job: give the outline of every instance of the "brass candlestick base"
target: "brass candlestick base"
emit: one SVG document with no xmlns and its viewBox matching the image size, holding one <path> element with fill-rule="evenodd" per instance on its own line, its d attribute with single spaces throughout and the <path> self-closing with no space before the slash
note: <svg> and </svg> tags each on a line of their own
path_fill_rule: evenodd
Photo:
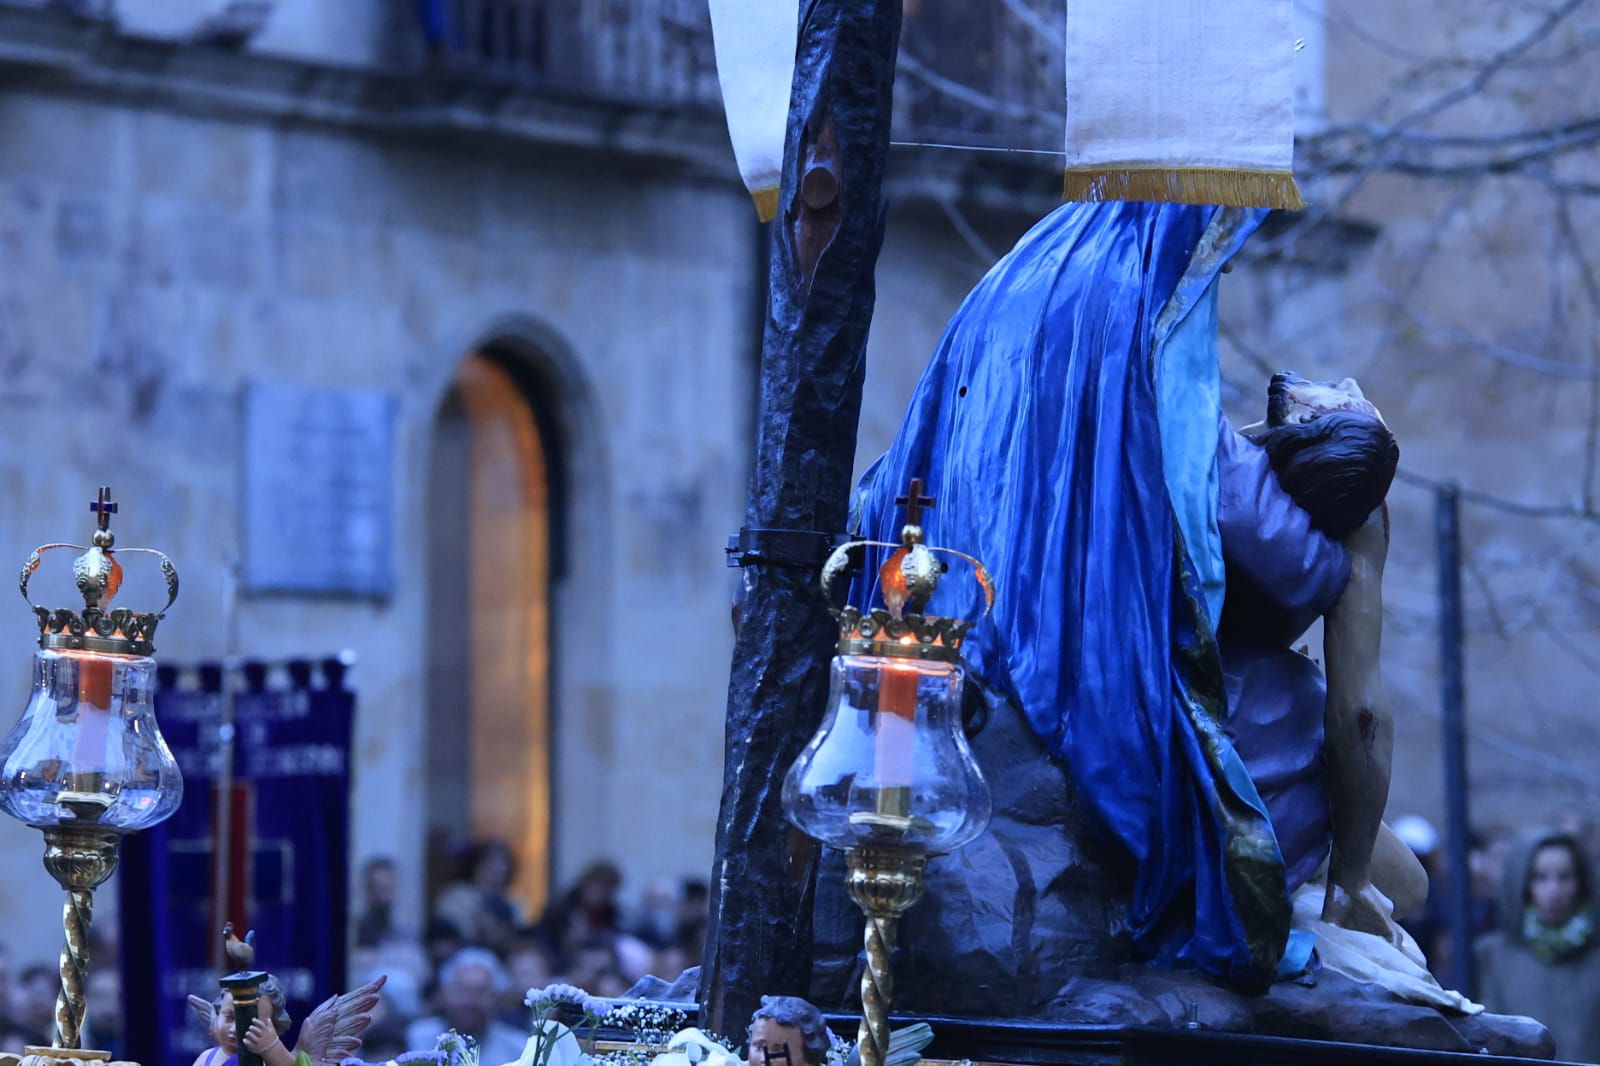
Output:
<svg viewBox="0 0 1600 1066">
<path fill-rule="evenodd" d="M 61 987 L 56 1004 L 54 1046 L 59 1049 L 78 1049 L 86 1002 L 86 985 L 89 963 L 88 935 L 93 911 L 93 890 L 105 881 L 116 868 L 120 835 L 117 831 L 91 823 L 44 827 L 45 846 L 44 867 L 68 894 L 63 913 L 65 940 L 59 965 Z"/>
<path fill-rule="evenodd" d="M 867 964 L 861 983 L 863 1018 L 858 1033 L 858 1049 L 861 1066 L 883 1066 L 889 1043 L 889 1008 L 893 992 L 892 960 L 898 917 L 922 896 L 923 878 L 927 855 L 894 847 L 863 847 L 846 852 L 847 884 L 850 895 L 866 915 L 864 942 Z"/>
</svg>

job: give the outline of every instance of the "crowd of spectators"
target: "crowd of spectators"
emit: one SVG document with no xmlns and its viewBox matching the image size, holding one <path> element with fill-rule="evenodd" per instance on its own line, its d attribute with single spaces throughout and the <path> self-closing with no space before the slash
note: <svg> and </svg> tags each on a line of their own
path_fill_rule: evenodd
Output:
<svg viewBox="0 0 1600 1066">
<path fill-rule="evenodd" d="M 644 887 L 632 911 L 621 905 L 622 874 L 614 864 L 602 861 L 590 865 L 537 915 L 527 914 L 511 893 L 517 859 L 502 841 L 478 840 L 460 854 L 455 875 L 435 893 L 422 931 L 407 931 L 397 923 L 394 910 L 398 887 L 395 863 L 382 857 L 367 861 L 360 875 L 360 898 L 351 912 L 355 932 L 352 983 L 383 972 L 388 976 L 380 1011 L 366 1037 L 364 1055 L 375 1062 L 404 1051 L 431 1048 L 439 1034 L 450 1028 L 478 1039 L 485 1063 L 515 1060 L 529 1034 L 529 1012 L 523 1000 L 528 990 L 561 981 L 602 997 L 620 996 L 647 974 L 673 979 L 701 960 L 708 920 L 708 894 L 704 882 L 658 880 Z"/>
<path fill-rule="evenodd" d="M 648 973 L 672 979 L 700 961 L 708 918 L 705 883 L 662 879 L 645 886 L 631 910 L 621 903 L 622 875 L 612 862 L 595 862 L 538 914 L 528 915 L 510 893 L 516 859 L 504 843 L 485 839 L 463 850 L 453 877 L 432 895 L 423 929 L 407 928 L 395 911 L 400 885 L 396 863 L 382 856 L 363 863 L 350 913 L 352 944 L 348 981 L 352 987 L 382 973 L 388 978 L 364 1043 L 363 1058 L 382 1062 L 408 1050 L 431 1050 L 440 1034 L 450 1028 L 479 1040 L 484 1064 L 511 1062 L 519 1056 L 530 1032 L 530 1012 L 523 1002 L 528 989 L 567 981 L 599 996 L 619 996 Z M 55 960 L 20 960 L 0 941 L 0 1052 L 21 1053 L 24 1047 L 51 1045 L 59 977 Z M 87 1015 L 81 1044 L 122 1057 L 122 1002 L 115 922 L 103 919 L 93 927 Z"/>
<path fill-rule="evenodd" d="M 502 841 L 483 840 L 462 851 L 454 876 L 434 894 L 423 930 L 408 930 L 395 916 L 399 882 L 394 861 L 380 857 L 365 862 L 352 910 L 351 986 L 383 973 L 388 979 L 362 1054 L 368 1061 L 384 1061 L 409 1050 L 428 1050 L 447 1029 L 476 1038 L 485 1063 L 509 1063 L 519 1057 L 530 1031 L 527 990 L 565 981 L 600 997 L 618 997 L 648 974 L 672 980 L 702 957 L 709 915 L 704 882 L 658 880 L 644 887 L 633 910 L 621 905 L 622 873 L 609 861 L 591 864 L 537 915 L 526 914 L 511 892 L 516 858 Z M 1551 1027 L 1564 1060 L 1600 1061 L 1600 950 L 1596 950 L 1595 873 L 1590 864 L 1600 848 L 1594 824 L 1579 813 L 1568 813 L 1537 832 L 1488 831 L 1473 834 L 1469 861 L 1473 946 L 1478 996 L 1492 1012 L 1534 1015 Z M 0 1053 L 51 1044 L 59 977 L 54 962 L 19 963 L 0 942 Z M 1423 911 L 1403 921 L 1443 984 L 1452 983 L 1456 945 L 1446 914 L 1449 881 L 1440 834 L 1421 818 L 1396 819 L 1394 829 L 1430 872 L 1430 895 Z M 95 926 L 83 1045 L 121 1054 L 122 1006 L 114 925 Z"/>
</svg>

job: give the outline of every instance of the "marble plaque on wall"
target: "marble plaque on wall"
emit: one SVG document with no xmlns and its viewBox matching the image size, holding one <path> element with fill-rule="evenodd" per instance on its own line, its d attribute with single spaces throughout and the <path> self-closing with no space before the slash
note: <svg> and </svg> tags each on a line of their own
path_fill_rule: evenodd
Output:
<svg viewBox="0 0 1600 1066">
<path fill-rule="evenodd" d="M 386 598 L 393 586 L 392 531 L 395 398 L 379 391 L 315 389 L 292 385 L 256 383 L 245 386 L 244 590 L 248 593 L 265 593 Z"/>
</svg>

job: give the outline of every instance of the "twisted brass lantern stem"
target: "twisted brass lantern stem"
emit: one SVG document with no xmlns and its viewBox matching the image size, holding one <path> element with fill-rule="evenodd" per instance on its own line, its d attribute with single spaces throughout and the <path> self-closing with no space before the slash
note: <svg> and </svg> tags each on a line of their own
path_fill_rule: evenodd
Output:
<svg viewBox="0 0 1600 1066">
<path fill-rule="evenodd" d="M 65 943 L 59 959 L 60 988 L 55 1008 L 55 1025 L 53 1047 L 61 1049 L 79 1049 L 82 1023 L 84 1018 L 89 960 L 88 934 L 93 914 L 93 896 L 91 891 L 68 891 L 63 910 Z"/>
<path fill-rule="evenodd" d="M 863 1016 L 858 1033 L 858 1050 L 861 1066 L 883 1066 L 890 1039 L 889 1012 L 893 991 L 892 959 L 899 916 L 922 896 L 926 854 L 892 847 L 863 847 L 847 852 L 847 883 L 851 896 L 866 915 L 864 938 L 866 965 L 861 984 Z"/>
<path fill-rule="evenodd" d="M 54 1048 L 79 1050 L 86 1005 L 86 987 L 90 958 L 88 937 L 93 911 L 93 890 L 105 881 L 115 869 L 120 836 L 116 831 L 97 827 L 67 825 L 44 828 L 46 869 L 68 893 L 63 910 L 65 941 L 59 961 L 60 985 L 55 1011 Z"/>
</svg>

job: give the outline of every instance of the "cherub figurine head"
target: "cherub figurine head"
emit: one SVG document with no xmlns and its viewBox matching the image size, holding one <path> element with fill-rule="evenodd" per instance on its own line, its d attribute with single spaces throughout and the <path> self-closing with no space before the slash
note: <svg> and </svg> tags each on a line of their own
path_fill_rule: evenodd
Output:
<svg viewBox="0 0 1600 1066">
<path fill-rule="evenodd" d="M 361 1033 L 366 1029 L 385 978 L 381 976 L 351 992 L 331 997 L 310 1014 L 300 1031 L 297 1046 L 291 1051 L 282 1040 L 292 1024 L 282 984 L 269 973 L 258 985 L 257 1016 L 243 1036 L 237 1032 L 233 994 L 225 991 L 212 1002 L 190 995 L 189 1004 L 199 1016 L 216 1044 L 196 1058 L 194 1066 L 224 1066 L 239 1053 L 240 1043 L 260 1057 L 265 1066 L 294 1066 L 298 1053 L 304 1052 L 314 1066 L 336 1066 L 359 1049 Z"/>
<path fill-rule="evenodd" d="M 830 1044 L 829 1034 L 821 1012 L 805 999 L 789 996 L 763 996 L 759 1007 L 752 1016 L 746 1066 L 823 1066 Z"/>
<path fill-rule="evenodd" d="M 267 1048 L 281 1046 L 281 1039 L 292 1023 L 283 986 L 275 977 L 269 974 L 259 983 L 256 1016 L 244 1038 L 245 1045 L 260 1055 Z M 238 1054 L 240 1035 L 237 1028 L 235 1006 L 232 992 L 224 991 L 209 1004 L 197 997 L 190 996 L 190 1004 L 204 1019 L 215 1046 L 196 1059 L 195 1066 L 222 1066 Z"/>
</svg>

